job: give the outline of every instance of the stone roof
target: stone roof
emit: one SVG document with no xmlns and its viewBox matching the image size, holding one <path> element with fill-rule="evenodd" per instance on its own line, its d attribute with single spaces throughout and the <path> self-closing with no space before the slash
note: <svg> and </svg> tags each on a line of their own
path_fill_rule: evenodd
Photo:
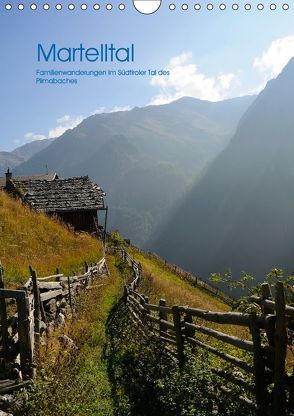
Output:
<svg viewBox="0 0 294 416">
<path fill-rule="evenodd" d="M 52 181 L 56 179 L 58 179 L 58 175 L 55 173 L 49 173 L 47 174 L 43 174 L 24 176 L 13 176 L 13 179 L 19 181 L 38 180 L 43 180 Z M 0 177 L 0 189 L 5 187 L 6 185 L 6 178 L 4 177 Z"/>
<path fill-rule="evenodd" d="M 19 194 L 25 203 L 35 210 L 46 212 L 59 212 L 70 211 L 93 210 L 104 209 L 104 198 L 105 194 L 99 186 L 91 181 L 88 176 L 83 176 L 64 179 L 56 179 L 52 181 L 44 180 L 18 180 L 14 176 L 11 181 L 12 185 Z"/>
</svg>

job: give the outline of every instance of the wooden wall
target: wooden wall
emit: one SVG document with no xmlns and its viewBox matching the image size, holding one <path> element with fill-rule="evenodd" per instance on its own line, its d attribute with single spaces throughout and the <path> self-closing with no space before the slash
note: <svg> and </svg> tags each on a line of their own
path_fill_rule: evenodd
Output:
<svg viewBox="0 0 294 416">
<path fill-rule="evenodd" d="M 58 212 L 56 215 L 64 222 L 68 224 L 72 225 L 75 230 L 80 231 L 92 232 L 96 231 L 95 223 L 94 221 L 95 217 L 97 220 L 97 212 L 98 211 L 94 210 L 85 211 L 87 210 L 83 211 L 74 211 Z"/>
</svg>

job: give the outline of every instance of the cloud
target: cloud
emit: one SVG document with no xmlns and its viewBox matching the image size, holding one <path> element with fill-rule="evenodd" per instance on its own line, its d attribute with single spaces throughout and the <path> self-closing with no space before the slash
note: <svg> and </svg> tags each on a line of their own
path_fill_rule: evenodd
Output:
<svg viewBox="0 0 294 416">
<path fill-rule="evenodd" d="M 231 73 L 223 74 L 221 73 L 211 77 L 205 75 L 204 73 L 200 72 L 198 66 L 192 62 L 193 53 L 188 51 L 171 58 L 166 69 L 170 71 L 170 76 L 161 76 L 157 75 L 151 78 L 150 84 L 154 87 L 159 88 L 159 93 L 152 98 L 150 104 L 156 105 L 165 104 L 185 96 L 189 96 L 205 100 L 218 101 L 229 97 L 229 92 L 232 82 L 235 78 L 235 74 Z"/>
<path fill-rule="evenodd" d="M 93 115 L 105 113 L 111 113 L 121 111 L 129 111 L 133 108 L 131 106 L 127 105 L 125 106 L 115 106 L 111 109 L 109 110 L 108 111 L 106 107 L 100 107 L 90 114 L 91 115 Z"/>
<path fill-rule="evenodd" d="M 72 129 L 82 122 L 85 117 L 81 116 L 73 117 L 69 115 L 64 115 L 56 120 L 56 126 L 50 129 L 49 130 L 47 135 L 42 134 L 38 134 L 31 132 L 26 133 L 24 136 L 26 141 L 30 141 L 29 142 L 38 140 L 42 140 L 50 138 L 55 138 L 60 136 L 66 131 L 69 129 Z"/>
<path fill-rule="evenodd" d="M 57 123 L 62 124 L 67 122 L 70 121 L 71 117 L 68 115 L 64 115 L 63 117 L 59 118 L 55 121 L 57 121 Z"/>
<path fill-rule="evenodd" d="M 25 137 L 26 141 L 30 141 L 29 142 L 37 140 L 43 140 L 47 138 L 45 135 L 39 134 L 35 134 L 31 132 L 29 132 L 25 134 Z"/>
<path fill-rule="evenodd" d="M 98 108 L 93 112 L 89 115 L 92 115 L 101 114 L 106 112 L 106 107 L 100 107 Z"/>
<path fill-rule="evenodd" d="M 72 129 L 76 127 L 87 117 L 83 116 L 71 116 L 67 114 L 58 118 L 56 121 L 56 126 L 50 129 L 49 130 L 47 135 L 40 134 L 36 134 L 32 132 L 29 132 L 24 135 L 25 141 L 29 141 L 29 142 L 37 140 L 43 140 L 49 138 L 56 138 L 61 136 L 66 130 Z M 132 108 L 129 106 L 124 106 L 120 107 L 116 106 L 109 110 L 108 113 L 120 111 L 128 111 Z M 107 112 L 106 109 L 106 107 L 100 107 L 90 114 L 90 116 Z"/>
<path fill-rule="evenodd" d="M 232 80 L 235 78 L 235 74 L 231 73 L 227 73 L 229 74 L 223 74 L 218 76 L 217 78 L 219 82 L 222 89 L 224 90 L 228 90 L 230 88 Z"/>
<path fill-rule="evenodd" d="M 272 78 L 276 77 L 282 70 L 289 61 L 294 55 L 294 35 L 291 35 L 278 39 L 272 42 L 268 48 L 262 52 L 261 56 L 255 58 L 253 63 L 253 67 L 257 69 L 264 74 L 265 82 Z"/>
<path fill-rule="evenodd" d="M 129 111 L 131 110 L 131 106 L 115 106 L 111 111 L 110 109 L 110 113 L 122 111 Z"/>
<path fill-rule="evenodd" d="M 192 52 L 183 52 L 182 54 L 171 58 L 170 61 L 170 67 L 172 67 L 172 68 L 186 64 L 191 58 L 192 60 Z"/>
<path fill-rule="evenodd" d="M 111 109 L 107 111 L 106 107 L 100 107 L 92 113 L 90 114 L 93 115 L 105 113 L 111 113 L 121 111 L 129 111 L 133 108 L 131 106 L 127 105 L 125 106 L 115 106 Z"/>
<path fill-rule="evenodd" d="M 78 125 L 83 121 L 85 117 L 82 116 L 72 117 L 68 115 L 64 115 L 63 117 L 59 118 L 56 120 L 58 125 L 55 127 L 49 130 L 47 138 L 55 138 L 60 136 L 66 131 L 74 128 Z"/>
</svg>

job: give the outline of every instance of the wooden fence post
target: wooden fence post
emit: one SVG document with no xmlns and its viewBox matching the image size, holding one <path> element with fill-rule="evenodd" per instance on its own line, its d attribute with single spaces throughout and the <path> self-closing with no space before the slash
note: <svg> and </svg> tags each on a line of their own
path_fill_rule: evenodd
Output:
<svg viewBox="0 0 294 416">
<path fill-rule="evenodd" d="M 262 299 L 266 300 L 267 299 L 271 299 L 272 297 L 272 295 L 270 287 L 268 283 L 263 283 L 261 286 L 262 295 Z M 264 315 L 265 314 L 271 314 L 271 310 L 268 307 L 264 306 L 262 307 Z"/>
<path fill-rule="evenodd" d="M 257 317 L 256 313 L 252 313 L 252 318 L 250 327 L 250 331 L 252 336 L 253 345 L 254 349 L 253 354 L 254 369 L 255 385 L 255 392 L 257 407 L 257 415 L 262 416 L 267 415 L 268 403 L 268 396 L 266 380 L 265 373 L 265 363 L 262 350 L 261 343 L 260 329 L 257 322 Z"/>
<path fill-rule="evenodd" d="M 270 285 L 268 283 L 263 283 L 261 286 L 262 296 L 265 300 L 266 299 L 272 298 L 272 295 Z"/>
<path fill-rule="evenodd" d="M 149 329 L 150 326 L 151 328 L 152 329 L 153 329 L 153 325 L 152 322 L 147 320 L 146 316 L 150 314 L 150 311 L 148 310 L 144 307 L 144 314 L 142 315 L 143 319 L 143 323 L 146 328 Z M 144 302 L 149 304 L 149 297 L 144 295 L 141 296 L 145 299 L 143 300 L 145 301 L 140 303 L 142 304 L 143 307 L 144 305 Z"/>
<path fill-rule="evenodd" d="M 145 303 L 149 303 L 149 297 L 145 295 L 142 295 L 142 296 L 144 299 Z M 146 311 L 149 315 L 150 313 L 150 311 L 146 309 Z"/>
<path fill-rule="evenodd" d="M 125 263 L 126 262 L 126 258 L 125 254 L 126 254 L 124 249 L 121 250 L 122 262 Z"/>
<path fill-rule="evenodd" d="M 184 346 L 182 333 L 181 322 L 181 318 L 179 309 L 180 308 L 176 305 L 172 307 L 173 320 L 175 329 L 176 340 L 177 346 L 177 352 L 179 364 L 180 367 L 182 367 L 184 363 Z"/>
<path fill-rule="evenodd" d="M 195 331 L 196 333 L 195 329 L 191 328 L 185 328 L 185 333 L 187 337 L 192 337 L 192 339 L 195 335 Z M 191 323 L 189 324 L 193 324 L 193 319 L 191 315 L 185 314 L 184 318 L 184 322 Z"/>
<path fill-rule="evenodd" d="M 196 330 L 192 328 L 185 328 L 185 333 L 186 337 L 190 337 L 195 339 Z M 192 315 L 186 314 L 184 316 L 184 322 L 186 322 L 192 324 L 193 324 L 193 319 Z M 195 352 L 197 347 L 195 346 L 197 345 L 190 345 L 192 352 Z"/>
<path fill-rule="evenodd" d="M 124 285 L 124 293 L 123 297 L 124 301 L 124 304 L 127 305 L 128 295 L 128 290 L 127 285 Z"/>
<path fill-rule="evenodd" d="M 34 305 L 34 339 L 36 346 L 36 351 L 37 359 L 39 354 L 40 338 L 40 317 L 41 313 L 40 304 L 40 296 L 37 278 L 35 270 L 34 271 L 30 265 L 29 268 L 32 280 L 33 285 Z"/>
<path fill-rule="evenodd" d="M 106 243 L 107 229 L 107 225 L 108 211 L 108 207 L 107 205 L 105 209 L 104 224 L 103 240 L 103 244 L 104 248 L 106 247 Z"/>
<path fill-rule="evenodd" d="M 166 329 L 160 322 L 159 324 L 159 328 L 160 336 L 164 336 L 165 333 L 166 335 Z M 159 318 L 162 320 L 168 320 L 167 317 L 167 313 L 162 311 L 159 311 Z M 166 300 L 164 299 L 160 299 L 159 302 L 159 306 L 166 306 Z"/>
<path fill-rule="evenodd" d="M 265 305 L 262 305 L 262 311 L 265 316 L 265 329 L 267 336 L 269 344 L 269 346 L 273 347 L 273 348 L 269 357 L 270 362 L 272 367 L 272 370 L 274 370 L 274 357 L 275 335 L 275 328 L 276 316 L 271 314 L 273 313 L 271 309 Z M 269 284 L 264 282 L 261 286 L 262 298 L 262 300 L 271 300 L 272 298 L 271 288 Z"/>
<path fill-rule="evenodd" d="M 24 379 L 32 378 L 34 374 L 33 365 L 33 360 L 32 347 L 30 333 L 30 323 L 29 314 L 30 316 L 29 301 L 27 296 L 24 292 L 22 297 L 17 298 L 18 320 L 19 343 L 20 357 L 22 374 Z"/>
<path fill-rule="evenodd" d="M 0 299 L 0 308 L 1 330 L 1 335 L 2 341 L 4 365 L 8 362 L 9 353 L 8 334 L 7 318 L 6 301 L 5 299 Z M 4 273 L 1 261 L 0 262 L 0 289 L 4 289 Z"/>
<path fill-rule="evenodd" d="M 40 305 L 41 315 L 42 321 L 46 324 L 47 322 L 46 313 L 45 311 L 43 302 L 40 299 Z"/>
<path fill-rule="evenodd" d="M 285 370 L 285 365 L 287 349 L 287 333 L 286 329 L 285 306 L 285 302 L 284 287 L 282 282 L 277 282 L 275 287 L 276 291 L 275 301 L 276 309 L 275 343 L 275 352 L 274 375 L 274 416 L 282 416 L 286 415 L 286 404 L 285 379 L 286 375 Z"/>
</svg>

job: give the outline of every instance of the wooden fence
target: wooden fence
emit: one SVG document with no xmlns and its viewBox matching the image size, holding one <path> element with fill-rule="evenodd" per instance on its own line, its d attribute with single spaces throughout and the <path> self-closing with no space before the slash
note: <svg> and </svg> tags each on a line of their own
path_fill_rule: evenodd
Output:
<svg viewBox="0 0 294 416">
<path fill-rule="evenodd" d="M 219 367 L 211 369 L 222 383 L 220 387 L 224 394 L 228 394 L 252 409 L 260 416 L 283 416 L 293 414 L 294 410 L 294 375 L 287 372 L 286 365 L 286 357 L 290 347 L 289 333 L 293 330 L 294 318 L 294 308 L 285 304 L 284 288 L 282 283 L 278 282 L 275 287 L 275 298 L 274 301 L 268 285 L 262 285 L 263 296 L 251 298 L 253 302 L 258 303 L 261 307 L 261 313 L 215 312 L 175 305 L 169 307 L 162 298 L 158 305 L 150 303 L 148 297 L 137 292 L 142 276 L 141 265 L 132 259 L 127 252 L 121 250 L 122 259 L 133 269 L 134 277 L 130 283 L 125 286 L 124 298 L 132 321 L 141 329 L 143 334 L 148 334 L 161 340 L 166 351 L 170 356 L 175 358 L 181 368 L 186 360 L 186 350 L 192 351 L 196 349 L 204 350 L 213 356 L 218 357 Z M 226 329 L 220 331 L 219 327 L 229 328 L 226 326 L 231 325 L 235 328 L 242 328 L 247 335 L 243 338 L 229 334 Z M 240 390 L 236 397 L 236 388 Z"/>
<path fill-rule="evenodd" d="M 38 277 L 35 271 L 30 267 L 30 277 L 20 290 L 4 289 L 3 269 L 0 262 L 0 298 L 1 340 L 0 345 L 2 362 L 7 379 L 0 381 L 0 393 L 7 393 L 23 387 L 35 376 L 38 359 L 41 331 L 45 328 L 46 332 L 49 326 L 57 318 L 65 318 L 58 312 L 58 308 L 54 309 L 52 315 L 48 312 L 52 306 L 63 303 L 64 308 L 68 307 L 73 312 L 75 296 L 83 289 L 90 289 L 95 286 L 89 285 L 98 277 L 109 274 L 105 258 L 102 258 L 99 262 L 89 266 L 85 263 L 85 272 L 79 275 L 65 276 L 57 270 L 55 275 L 43 277 Z"/>
</svg>

